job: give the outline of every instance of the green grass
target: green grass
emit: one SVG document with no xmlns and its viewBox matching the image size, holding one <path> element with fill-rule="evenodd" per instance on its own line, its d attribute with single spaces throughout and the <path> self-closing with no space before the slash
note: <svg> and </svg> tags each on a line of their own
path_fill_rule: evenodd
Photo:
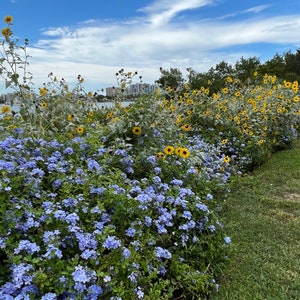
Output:
<svg viewBox="0 0 300 300">
<path fill-rule="evenodd" d="M 232 184 L 232 192 L 224 208 L 223 219 L 227 232 L 232 240 L 232 249 L 229 255 L 229 264 L 220 283 L 219 292 L 212 296 L 211 300 L 232 300 L 236 299 L 243 300 L 293 299 L 300 300 L 300 140 L 294 143 L 290 149 L 275 153 L 265 164 L 256 169 L 253 173 L 237 178 Z"/>
</svg>

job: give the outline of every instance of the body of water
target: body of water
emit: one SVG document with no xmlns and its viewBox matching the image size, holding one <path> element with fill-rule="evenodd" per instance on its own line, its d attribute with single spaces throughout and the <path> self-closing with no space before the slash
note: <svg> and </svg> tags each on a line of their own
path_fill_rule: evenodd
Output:
<svg viewBox="0 0 300 300">
<path fill-rule="evenodd" d="M 104 108 L 110 107 L 114 107 L 115 103 L 116 102 L 99 102 L 95 104 L 95 108 L 99 109 Z M 11 106 L 11 110 L 16 112 L 17 114 L 20 110 L 20 106 L 18 105 L 15 105 Z M 132 101 L 125 101 L 120 103 L 123 105 L 121 106 L 125 107 L 133 103 Z M 10 106 L 9 104 L 0 104 L 0 112 L 1 114 L 1 110 L 2 106 Z"/>
</svg>

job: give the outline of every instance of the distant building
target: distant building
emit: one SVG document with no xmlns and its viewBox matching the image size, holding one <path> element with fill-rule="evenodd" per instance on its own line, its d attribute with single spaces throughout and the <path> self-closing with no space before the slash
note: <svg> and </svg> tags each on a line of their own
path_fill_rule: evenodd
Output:
<svg viewBox="0 0 300 300">
<path fill-rule="evenodd" d="M 153 84 L 143 83 L 134 83 L 136 84 L 131 84 L 126 90 L 126 95 L 136 96 L 142 94 L 153 92 L 157 89 L 157 85 Z M 111 87 L 107 87 L 109 88 L 106 88 L 106 96 L 108 96 L 108 97 L 116 95 L 117 92 L 121 90 L 120 88 Z"/>
<path fill-rule="evenodd" d="M 109 88 L 106 88 L 106 96 L 110 97 L 116 95 L 116 94 L 119 89 L 120 92 L 120 88 L 111 87 L 107 87 Z"/>
</svg>

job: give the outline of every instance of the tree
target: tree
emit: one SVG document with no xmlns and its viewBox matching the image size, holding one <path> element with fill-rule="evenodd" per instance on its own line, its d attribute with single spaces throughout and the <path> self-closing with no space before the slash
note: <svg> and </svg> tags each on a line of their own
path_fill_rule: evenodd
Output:
<svg viewBox="0 0 300 300">
<path fill-rule="evenodd" d="M 243 57 L 241 57 L 239 61 L 236 62 L 235 67 L 236 76 L 242 83 L 246 83 L 248 79 L 252 78 L 255 71 L 257 71 L 260 65 L 261 64 L 259 59 L 256 57 L 250 57 L 247 59 L 246 59 Z"/>
<path fill-rule="evenodd" d="M 259 67 L 259 73 L 263 74 L 274 75 L 279 78 L 284 78 L 286 66 L 285 67 L 285 62 L 283 56 L 282 56 L 277 53 L 276 53 L 273 58 L 267 61 Z"/>
<path fill-rule="evenodd" d="M 160 69 L 161 77 L 156 81 L 158 85 L 162 88 L 167 89 L 165 88 L 169 87 L 173 90 L 177 90 L 182 88 L 185 80 L 184 79 L 181 71 L 177 68 L 171 68 L 168 70 L 166 70 L 161 67 Z"/>
</svg>

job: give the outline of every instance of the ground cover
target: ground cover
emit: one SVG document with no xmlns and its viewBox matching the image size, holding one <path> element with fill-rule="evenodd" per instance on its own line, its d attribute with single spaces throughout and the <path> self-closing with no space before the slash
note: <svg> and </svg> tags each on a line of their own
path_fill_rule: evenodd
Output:
<svg viewBox="0 0 300 300">
<path fill-rule="evenodd" d="M 268 161 L 251 173 L 236 179 L 232 185 L 232 191 L 224 210 L 224 222 L 233 242 L 232 252 L 229 256 L 230 263 L 220 283 L 220 291 L 211 299 L 237 299 L 241 300 L 245 299 L 283 299 L 299 299 L 300 293 L 300 260 L 299 255 L 300 249 L 300 145 L 299 140 L 289 149 L 275 153 Z"/>
</svg>

